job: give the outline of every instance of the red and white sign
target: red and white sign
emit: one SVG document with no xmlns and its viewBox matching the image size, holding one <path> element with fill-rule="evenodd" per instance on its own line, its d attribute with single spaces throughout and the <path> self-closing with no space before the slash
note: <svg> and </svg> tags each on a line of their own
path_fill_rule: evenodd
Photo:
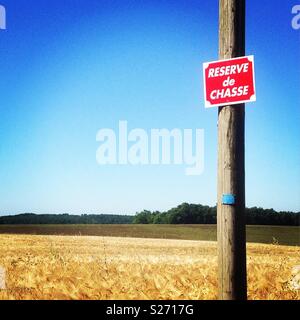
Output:
<svg viewBox="0 0 300 320">
<path fill-rule="evenodd" d="M 254 56 L 247 56 L 226 60 L 222 60 L 203 64 L 204 86 L 205 106 L 206 108 L 230 105 L 256 101 L 255 83 L 254 60 Z"/>
</svg>

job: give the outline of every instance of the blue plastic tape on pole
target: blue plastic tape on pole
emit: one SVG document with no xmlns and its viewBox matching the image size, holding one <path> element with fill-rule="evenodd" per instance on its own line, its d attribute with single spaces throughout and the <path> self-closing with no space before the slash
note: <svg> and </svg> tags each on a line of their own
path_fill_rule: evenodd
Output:
<svg viewBox="0 0 300 320">
<path fill-rule="evenodd" d="M 234 205 L 236 201 L 235 202 L 236 198 L 235 200 L 235 195 L 229 194 L 224 194 L 222 198 L 222 204 L 227 205 Z"/>
</svg>

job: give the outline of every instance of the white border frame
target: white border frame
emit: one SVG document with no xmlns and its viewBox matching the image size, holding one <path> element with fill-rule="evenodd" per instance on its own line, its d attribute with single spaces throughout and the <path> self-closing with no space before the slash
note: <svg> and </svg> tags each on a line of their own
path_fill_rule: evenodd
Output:
<svg viewBox="0 0 300 320">
<path fill-rule="evenodd" d="M 255 102 L 256 100 L 256 85 L 255 70 L 254 55 L 251 55 L 247 56 L 243 56 L 230 59 L 217 60 L 215 61 L 207 62 L 203 63 L 203 74 L 204 92 L 205 108 L 211 108 L 215 107 L 228 106 L 246 103 L 251 102 Z M 212 105 L 207 99 L 206 93 L 206 89 L 205 72 L 207 68 L 210 64 L 221 62 L 231 61 L 241 59 L 243 58 L 247 58 L 251 63 L 252 61 L 253 71 L 253 81 L 254 95 L 251 96 L 250 99 L 236 102 L 229 103 L 215 104 Z"/>
</svg>

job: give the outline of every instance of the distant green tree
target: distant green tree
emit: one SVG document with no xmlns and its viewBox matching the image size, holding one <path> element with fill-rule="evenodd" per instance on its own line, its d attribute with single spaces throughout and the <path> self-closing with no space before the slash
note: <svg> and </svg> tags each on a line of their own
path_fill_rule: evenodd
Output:
<svg viewBox="0 0 300 320">
<path fill-rule="evenodd" d="M 165 212 L 157 212 L 144 211 L 136 214 L 133 223 L 148 224 L 217 224 L 217 206 L 212 207 L 194 204 L 184 203 Z M 254 207 L 252 208 L 246 208 L 246 221 L 248 225 L 275 225 L 298 226 L 300 225 L 300 212 L 277 212 L 273 209 L 266 209 Z"/>
<path fill-rule="evenodd" d="M 62 214 L 54 215 L 56 214 L 42 215 L 36 215 L 31 213 L 29 214 L 24 214 L 12 216 L 0 216 L 0 224 L 131 224 L 133 221 L 133 216 L 125 215 L 85 215 L 76 215 Z"/>
<path fill-rule="evenodd" d="M 133 222 L 135 224 L 152 224 L 153 222 L 152 217 L 152 213 L 149 211 L 145 210 L 139 213 L 134 217 Z"/>
</svg>

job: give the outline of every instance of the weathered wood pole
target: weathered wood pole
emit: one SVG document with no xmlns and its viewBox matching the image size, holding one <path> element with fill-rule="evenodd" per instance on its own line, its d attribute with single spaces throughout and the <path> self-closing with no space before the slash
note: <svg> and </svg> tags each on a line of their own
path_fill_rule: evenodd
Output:
<svg viewBox="0 0 300 320">
<path fill-rule="evenodd" d="M 245 211 L 245 107 L 242 103 L 241 105 L 220 107 L 218 117 L 218 218 L 218 254 L 219 276 L 219 299 L 224 300 L 247 300 L 246 250 Z M 219 10 L 220 14 L 219 21 L 219 56 L 221 60 L 245 55 L 245 0 L 219 0 Z M 235 203 L 231 205 L 223 203 L 223 195 L 232 195 L 235 199 Z"/>
</svg>

